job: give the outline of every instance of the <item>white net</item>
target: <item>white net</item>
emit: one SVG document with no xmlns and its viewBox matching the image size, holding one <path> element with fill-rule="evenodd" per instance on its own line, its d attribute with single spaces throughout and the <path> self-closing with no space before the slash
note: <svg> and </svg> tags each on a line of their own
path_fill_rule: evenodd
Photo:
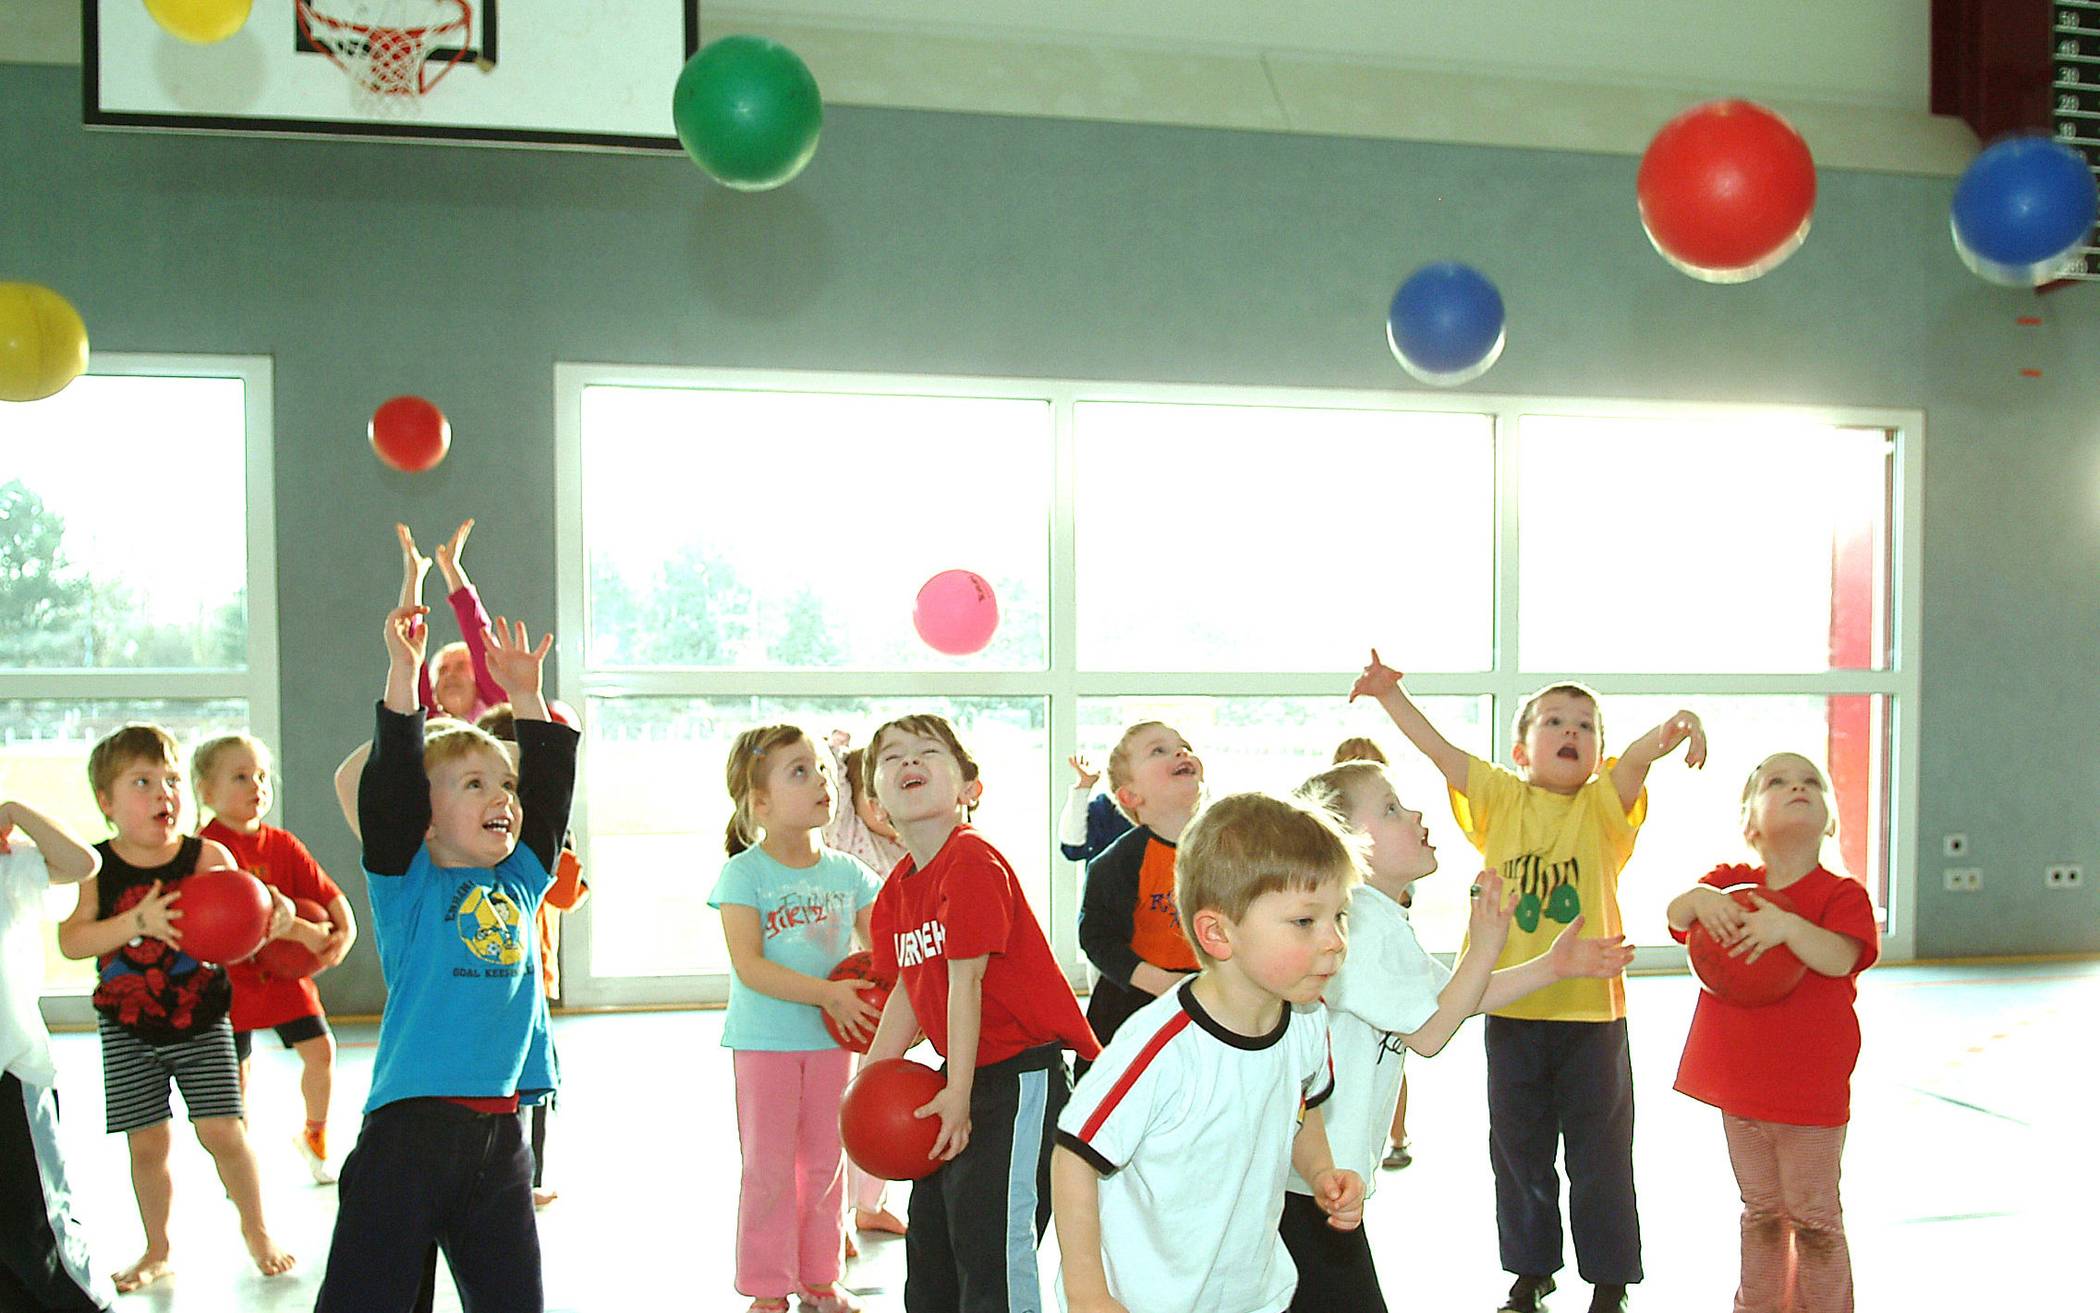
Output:
<svg viewBox="0 0 2100 1313">
<path fill-rule="evenodd" d="M 297 0 L 299 23 L 308 40 L 350 77 L 354 92 L 368 108 L 398 114 L 414 114 L 423 96 L 459 62 L 470 41 L 472 21 L 471 0 L 321 0 Z"/>
</svg>

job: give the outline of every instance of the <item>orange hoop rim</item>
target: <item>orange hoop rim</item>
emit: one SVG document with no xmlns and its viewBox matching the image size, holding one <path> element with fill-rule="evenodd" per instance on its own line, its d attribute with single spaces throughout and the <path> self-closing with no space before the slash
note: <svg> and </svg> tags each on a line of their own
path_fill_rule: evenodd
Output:
<svg viewBox="0 0 2100 1313">
<path fill-rule="evenodd" d="M 465 34 L 472 26 L 471 0 L 431 0 L 436 4 L 457 6 L 457 16 L 438 22 L 403 27 L 359 22 L 326 14 L 307 0 L 295 0 L 296 17 L 307 36 L 337 68 L 357 79 L 374 95 L 408 94 L 411 88 L 374 86 L 339 55 L 330 42 L 315 34 L 317 26 L 331 35 L 344 32 L 369 45 L 376 39 L 409 40 L 420 44 L 455 31 Z M 464 45 L 430 77 L 426 57 L 418 63 L 414 95 L 425 94 L 465 57 Z"/>
</svg>

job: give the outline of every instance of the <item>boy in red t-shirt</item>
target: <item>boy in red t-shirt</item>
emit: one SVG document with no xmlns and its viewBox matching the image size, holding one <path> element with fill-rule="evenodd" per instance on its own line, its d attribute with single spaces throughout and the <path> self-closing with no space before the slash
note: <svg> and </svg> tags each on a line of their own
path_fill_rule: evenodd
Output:
<svg viewBox="0 0 2100 1313">
<path fill-rule="evenodd" d="M 199 836 L 224 844 L 240 867 L 291 898 L 311 900 L 327 910 L 327 924 L 296 918 L 284 937 L 318 955 L 320 971 L 342 962 L 356 936 L 354 914 L 341 891 L 295 835 L 261 821 L 274 805 L 271 755 L 265 745 L 249 735 L 229 735 L 205 742 L 193 755 L 192 776 L 200 804 L 214 814 Z M 226 968 L 233 989 L 231 1017 L 243 1093 L 248 1085 L 253 1031 L 269 1028 L 301 1058 L 305 1124 L 294 1143 L 317 1184 L 334 1183 L 326 1135 L 332 1091 L 334 1044 L 317 989 L 310 978 L 279 978 L 252 957 Z"/>
<path fill-rule="evenodd" d="M 1681 942 L 1696 921 L 1721 944 L 1751 960 L 1783 944 L 1808 970 L 1789 995 L 1764 1006 L 1743 1006 L 1702 991 L 1698 1000 L 1676 1082 L 1677 1090 L 1719 1109 L 1742 1200 L 1740 1281 L 1735 1308 L 1753 1313 L 1790 1307 L 1816 1313 L 1851 1313 L 1853 1286 L 1839 1198 L 1839 1166 L 1849 1115 L 1849 1081 L 1860 1049 L 1854 978 L 1879 956 L 1878 922 L 1864 886 L 1821 866 L 1821 844 L 1835 830 L 1823 775 L 1811 761 L 1795 753 L 1770 756 L 1751 773 L 1743 792 L 1744 835 L 1763 861 L 1761 868 L 1725 864 L 1670 902 L 1667 913 L 1672 932 Z M 1795 910 L 1789 912 L 1753 893 L 1756 910 L 1746 911 L 1721 889 L 1746 882 L 1785 893 Z"/>
<path fill-rule="evenodd" d="M 943 1163 L 913 1187 L 904 1304 L 907 1313 L 1034 1313 L 1042 1307 L 1035 1247 L 1010 1246 L 1009 1238 L 1031 1223 L 1038 1245 L 1050 1215 L 1049 1167 L 1057 1117 L 1071 1094 L 1063 1049 L 1092 1060 L 1100 1050 L 1008 861 L 965 823 L 982 792 L 978 769 L 945 718 L 913 714 L 877 729 L 866 750 L 873 795 L 908 854 L 879 893 L 871 918 L 875 970 L 898 978 L 867 1056 L 870 1062 L 902 1055 L 920 1029 L 945 1059 L 946 1088 L 915 1115 L 939 1117 L 941 1129 L 930 1155 Z"/>
</svg>

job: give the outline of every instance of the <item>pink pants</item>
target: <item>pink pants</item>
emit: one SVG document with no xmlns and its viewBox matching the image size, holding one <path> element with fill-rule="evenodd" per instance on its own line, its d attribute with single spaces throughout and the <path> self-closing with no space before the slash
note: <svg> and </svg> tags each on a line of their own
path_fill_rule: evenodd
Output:
<svg viewBox="0 0 2100 1313">
<path fill-rule="evenodd" d="M 864 1171 L 849 1160 L 847 1166 L 848 1192 L 851 1205 L 855 1208 L 872 1212 L 878 1211 L 885 1207 L 887 1182 Z M 856 1077 L 866 1064 L 865 1054 L 856 1054 L 851 1067 Z"/>
<path fill-rule="evenodd" d="M 735 1287 L 751 1298 L 783 1298 L 800 1287 L 824 1286 L 838 1279 L 843 1257 L 844 1172 L 837 1113 L 849 1072 L 851 1055 L 843 1049 L 793 1052 L 735 1051 L 733 1061 L 742 1168 L 738 1215 Z"/>
<path fill-rule="evenodd" d="M 1851 1313 L 1854 1307 L 1853 1284 L 1839 1195 L 1840 1161 L 1847 1128 L 1790 1125 L 1746 1119 L 1723 1113 L 1724 1132 L 1744 1207 L 1741 1219 L 1741 1274 L 1734 1313 Z"/>
</svg>

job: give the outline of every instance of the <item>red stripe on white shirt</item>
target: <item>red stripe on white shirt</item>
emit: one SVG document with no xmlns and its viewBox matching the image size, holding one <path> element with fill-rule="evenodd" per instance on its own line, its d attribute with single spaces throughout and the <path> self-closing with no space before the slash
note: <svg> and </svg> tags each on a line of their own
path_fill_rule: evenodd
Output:
<svg viewBox="0 0 2100 1313">
<path fill-rule="evenodd" d="M 1149 1065 L 1168 1043 L 1191 1023 L 1192 1016 L 1185 1010 L 1175 1013 L 1147 1042 L 1083 1124 L 1078 1137 L 1083 1141 L 1090 1142 L 1111 1113 L 1138 1080 Z"/>
</svg>

